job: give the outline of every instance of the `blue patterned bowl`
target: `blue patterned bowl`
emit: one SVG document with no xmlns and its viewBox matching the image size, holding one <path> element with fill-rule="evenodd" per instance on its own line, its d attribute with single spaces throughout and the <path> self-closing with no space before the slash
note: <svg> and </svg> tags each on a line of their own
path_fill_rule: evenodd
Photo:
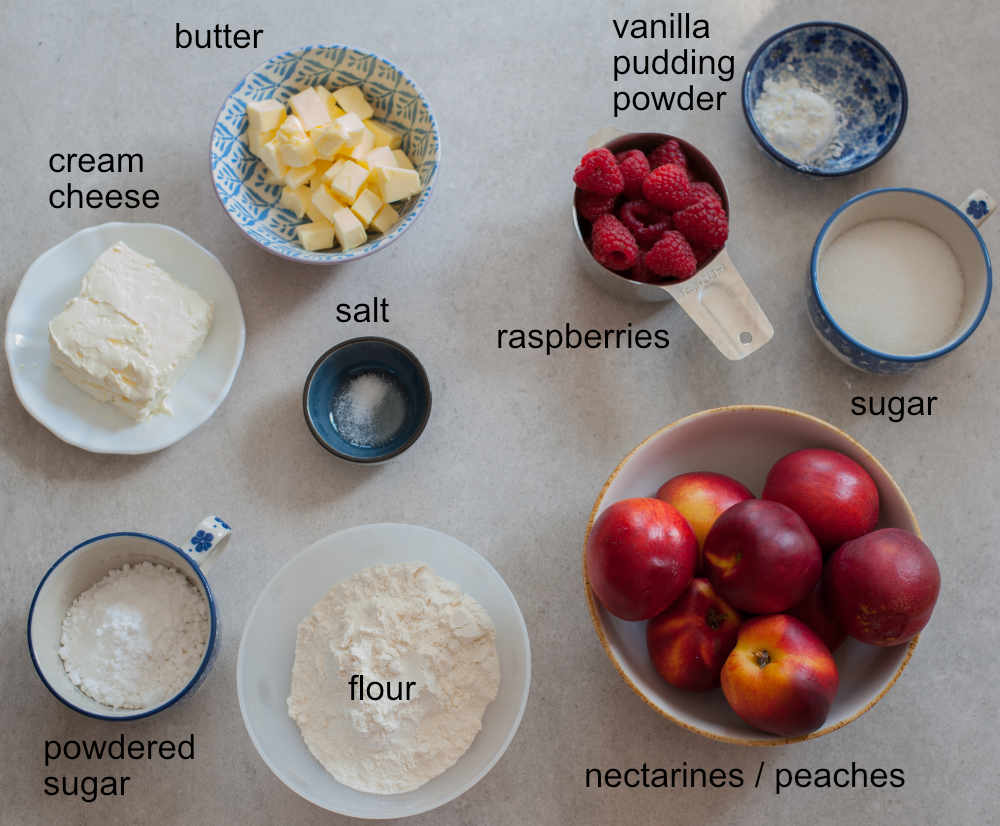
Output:
<svg viewBox="0 0 1000 826">
<path fill-rule="evenodd" d="M 391 62 L 372 53 L 340 45 L 304 47 L 275 56 L 248 74 L 234 89 L 223 104 L 211 136 L 211 169 L 216 191 L 228 214 L 248 237 L 268 251 L 285 258 L 306 263 L 329 265 L 365 257 L 395 241 L 415 220 L 430 197 L 440 161 L 440 140 L 437 124 L 428 101 L 411 79 Z M 306 251 L 298 242 L 294 231 L 302 221 L 278 204 L 282 186 L 265 183 L 265 166 L 250 152 L 247 140 L 246 103 L 271 98 L 284 102 L 301 89 L 318 84 L 330 88 L 358 84 L 375 110 L 375 117 L 403 133 L 402 147 L 421 176 L 422 192 L 395 206 L 401 217 L 394 229 L 348 251 Z"/>
<path fill-rule="evenodd" d="M 743 78 L 743 110 L 751 131 L 764 150 L 781 163 L 799 172 L 820 177 L 832 177 L 850 174 L 872 165 L 886 154 L 896 142 L 904 126 L 907 112 L 907 92 L 902 72 L 889 52 L 876 40 L 860 30 L 841 23 L 809 22 L 787 28 L 767 39 L 750 58 Z M 753 111 L 766 80 L 781 77 L 790 71 L 801 83 L 835 104 L 840 122 L 833 140 L 834 149 L 818 159 L 800 163 L 786 156 L 769 142 L 755 121 Z"/>
</svg>

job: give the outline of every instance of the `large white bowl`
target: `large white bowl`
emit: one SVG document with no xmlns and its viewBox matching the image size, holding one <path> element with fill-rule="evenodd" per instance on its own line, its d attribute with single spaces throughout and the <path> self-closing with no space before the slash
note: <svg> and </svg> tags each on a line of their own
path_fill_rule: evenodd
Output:
<svg viewBox="0 0 1000 826">
<path fill-rule="evenodd" d="M 588 537 L 596 517 L 610 504 L 629 497 L 653 496 L 666 479 L 688 471 L 713 471 L 732 476 L 759 495 L 769 468 L 782 456 L 797 449 L 815 447 L 838 450 L 860 463 L 875 480 L 880 495 L 880 527 L 899 527 L 919 535 L 918 523 L 903 493 L 884 467 L 863 447 L 838 428 L 812 416 L 792 410 L 768 406 L 740 405 L 708 410 L 683 418 L 653 434 L 626 456 L 606 482 L 595 503 L 587 530 Z M 717 740 L 748 745 L 778 745 L 815 738 L 831 732 L 860 717 L 883 697 L 906 666 L 918 640 L 891 649 L 866 645 L 849 638 L 834 652 L 841 683 L 824 726 L 809 734 L 792 738 L 766 734 L 746 724 L 730 709 L 720 690 L 702 693 L 682 691 L 666 683 L 653 666 L 646 647 L 646 623 L 622 621 L 609 613 L 594 596 L 584 567 L 585 588 L 593 622 L 606 653 L 627 684 L 657 712 L 689 730 Z"/>
<path fill-rule="evenodd" d="M 107 223 L 78 232 L 37 257 L 24 276 L 7 315 L 5 347 L 14 388 L 24 407 L 36 420 L 63 441 L 94 453 L 138 454 L 156 451 L 175 443 L 206 421 L 227 396 L 244 353 L 245 323 L 235 286 L 219 260 L 187 235 L 166 225 L 138 223 Z M 83 276 L 100 253 L 119 240 L 156 263 L 215 305 L 213 326 L 202 348 L 167 397 L 173 415 L 157 414 L 137 423 L 110 405 L 99 402 L 70 383 L 50 362 L 48 324 L 79 291 Z"/>
<path fill-rule="evenodd" d="M 530 647 L 526 628 L 514 595 L 487 560 L 459 540 L 427 528 L 401 524 L 373 524 L 352 528 L 321 539 L 288 562 L 263 590 L 247 621 L 240 647 L 237 668 L 237 687 L 240 707 L 247 730 L 261 758 L 287 787 L 316 805 L 340 814 L 369 819 L 399 818 L 425 812 L 456 798 L 482 779 L 503 754 L 517 731 L 527 700 L 530 681 Z M 487 707 L 482 728 L 467 752 L 448 770 L 414 791 L 389 796 L 356 791 L 336 781 L 310 753 L 287 709 L 298 624 L 331 587 L 369 566 L 407 562 L 425 562 L 440 576 L 454 582 L 483 606 L 496 626 L 501 679 L 498 697 Z"/>
</svg>

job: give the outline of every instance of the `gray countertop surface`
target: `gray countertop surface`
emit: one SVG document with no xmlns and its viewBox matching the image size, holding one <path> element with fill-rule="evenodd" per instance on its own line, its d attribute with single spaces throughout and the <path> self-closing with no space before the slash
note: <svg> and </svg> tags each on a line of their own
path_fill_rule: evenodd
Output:
<svg viewBox="0 0 1000 826">
<path fill-rule="evenodd" d="M 167 223 L 193 236 L 222 260 L 237 285 L 247 325 L 246 355 L 231 392 L 215 416 L 179 444 L 146 456 L 91 455 L 59 441 L 24 412 L 7 377 L 0 384 L 0 504 L 5 546 L 0 565 L 0 684 L 5 824 L 189 823 L 308 824 L 347 822 L 297 797 L 270 773 L 246 735 L 236 698 L 235 671 L 240 632 L 259 591 L 287 559 L 314 540 L 348 526 L 386 520 L 428 525 L 466 541 L 493 562 L 519 600 L 533 644 L 533 686 L 520 729 L 505 756 L 473 790 L 413 824 L 689 824 L 997 823 L 997 614 L 991 602 L 1000 576 L 995 353 L 1000 347 L 995 311 L 954 355 L 910 377 L 868 377 L 837 362 L 813 335 L 805 311 L 804 277 L 811 245 L 826 216 L 849 196 L 880 185 L 915 185 L 957 202 L 976 187 L 1000 190 L 996 54 L 1000 6 L 976 0 L 941 5 L 925 0 L 689 3 L 711 26 L 711 39 L 690 44 L 618 41 L 610 18 L 664 15 L 670 7 L 653 3 L 465 3 L 449 8 L 388 0 L 371 7 L 303 0 L 297 4 L 105 2 L 96 7 L 59 0 L 41 5 L 6 0 L 2 35 L 5 194 L 0 206 L 7 261 L 0 276 L 0 304 L 6 312 L 22 275 L 36 256 L 79 229 L 123 217 L 119 210 L 51 210 L 46 195 L 66 179 L 47 170 L 51 152 L 142 151 L 147 165 L 142 177 L 74 176 L 75 184 L 156 187 L 162 206 L 128 213 L 123 219 Z M 874 710 L 839 732 L 796 746 L 757 750 L 709 741 L 659 718 L 624 685 L 598 644 L 582 592 L 579 554 L 590 509 L 607 475 L 632 447 L 663 424 L 704 408 L 743 402 L 776 404 L 810 412 L 846 430 L 879 457 L 903 488 L 944 571 L 940 602 L 905 674 Z M 220 208 L 208 172 L 209 134 L 221 101 L 244 74 L 272 54 L 315 41 L 350 43 L 385 55 L 411 73 L 431 101 L 443 133 L 443 162 L 437 191 L 422 217 L 398 243 L 373 257 L 331 270 L 279 261 L 248 242 Z M 590 134 L 611 122 L 611 57 L 618 52 L 656 53 L 664 44 L 735 55 L 737 71 L 720 112 L 619 117 L 618 128 L 682 133 L 706 151 L 726 179 L 733 215 L 729 252 L 778 330 L 772 342 L 744 362 L 726 362 L 673 305 L 629 305 L 606 295 L 579 273 L 568 216 L 571 171 Z M 195 699 L 151 720 L 121 727 L 79 717 L 52 698 L 33 672 L 23 636 L 28 605 L 39 579 L 58 555 L 84 538 L 122 528 L 176 537 L 209 511 L 234 524 L 234 541 L 211 575 L 222 614 L 223 635 L 217 664 Z M 764 38 L 789 24 L 812 19 L 840 19 L 872 33 L 893 51 L 910 90 L 909 122 L 887 158 L 858 175 L 825 183 L 793 175 L 759 152 L 742 118 L 738 86 L 747 58 Z M 316 357 L 335 342 L 364 332 L 387 335 L 416 350 L 430 373 L 435 408 L 423 437 L 399 461 L 371 469 L 341 464 L 316 445 L 301 419 L 301 384 Z M 752 778 L 762 759 L 772 768 L 902 768 L 902 789 L 678 789 L 585 789 L 584 770 L 639 765 L 739 769 Z M 127 797 L 87 803 L 43 795 L 43 740 L 116 736 L 125 727 L 130 738 L 198 738 L 198 757 L 189 763 L 60 764 L 57 773 L 132 775 Z M 497 351 L 498 328 L 564 326 L 667 328 L 672 342 L 667 351 Z M 177 22 L 192 28 L 224 23 L 265 29 L 259 50 L 175 50 Z M 850 414 L 852 395 L 938 395 L 934 416 L 896 422 Z M 383 325 L 337 324 L 333 306 L 388 297 L 391 322 Z M 995 250 L 1000 218 L 982 230 Z"/>
</svg>

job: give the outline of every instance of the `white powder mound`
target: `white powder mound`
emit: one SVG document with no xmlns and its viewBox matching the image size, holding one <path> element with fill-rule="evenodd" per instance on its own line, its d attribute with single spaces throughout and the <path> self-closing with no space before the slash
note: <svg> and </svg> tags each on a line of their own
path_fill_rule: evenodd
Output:
<svg viewBox="0 0 1000 826">
<path fill-rule="evenodd" d="M 144 562 L 112 570 L 96 584 L 79 595 L 69 609 L 63 621 L 59 654 L 70 680 L 94 700 L 112 708 L 141 709 L 161 704 L 177 694 L 195 674 L 204 655 L 210 631 L 209 607 L 202 595 L 181 572 L 163 565 Z"/>
<path fill-rule="evenodd" d="M 832 242 L 822 255 L 818 275 L 818 284 L 823 300 L 835 321 L 854 338 L 874 349 L 896 355 L 917 355 L 940 347 L 955 334 L 963 306 L 965 286 L 959 263 L 950 246 L 936 233 L 909 221 L 888 219 L 865 222 L 846 231 Z"/>
<path fill-rule="evenodd" d="M 779 79 L 767 78 L 753 109 L 753 119 L 772 146 L 794 162 L 803 163 L 822 155 L 831 147 L 831 143 L 838 126 L 838 117 L 835 107 L 819 94 L 800 85 L 795 76 L 787 75 Z"/>
<path fill-rule="evenodd" d="M 334 778 L 352 788 L 371 793 L 393 794 L 414 790 L 446 770 L 464 754 L 480 730 L 484 710 L 497 696 L 500 678 L 494 623 L 479 603 L 420 563 L 369 567 L 331 589 L 299 625 L 288 708 L 310 751 Z M 350 677 L 360 674 L 370 682 L 415 682 L 408 700 L 351 700 Z"/>
</svg>

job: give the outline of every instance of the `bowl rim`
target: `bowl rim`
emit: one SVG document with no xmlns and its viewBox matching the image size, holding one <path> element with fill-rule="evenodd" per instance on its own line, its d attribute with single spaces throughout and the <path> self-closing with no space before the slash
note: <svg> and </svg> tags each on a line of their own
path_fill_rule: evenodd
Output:
<svg viewBox="0 0 1000 826">
<path fill-rule="evenodd" d="M 432 393 L 427 373 L 421 362 L 411 350 L 395 341 L 384 337 L 374 336 L 362 336 L 343 341 L 330 348 L 319 357 L 310 369 L 304 384 L 302 400 L 304 418 L 311 433 L 318 443 L 329 452 L 339 458 L 359 464 L 375 464 L 386 461 L 399 455 L 409 448 L 421 435 L 429 419 L 432 405 Z M 323 438 L 316 428 L 309 412 L 309 397 L 315 375 L 335 352 L 362 343 L 370 343 L 383 344 L 400 353 L 415 367 L 418 377 L 427 397 L 427 403 L 416 428 L 407 440 L 391 452 L 370 457 L 361 457 L 349 455 L 337 449 Z"/>
<path fill-rule="evenodd" d="M 218 611 L 213 592 L 199 565 L 173 543 L 145 532 L 127 531 L 116 531 L 101 534 L 85 540 L 66 551 L 50 565 L 36 588 L 31 601 L 26 622 L 27 645 L 32 663 L 39 678 L 52 695 L 65 706 L 90 718 L 114 722 L 125 722 L 146 718 L 165 710 L 184 698 L 203 677 L 211 664 L 218 636 Z M 134 714 L 116 715 L 107 715 L 87 710 L 75 704 L 56 689 L 50 683 L 38 661 L 32 639 L 32 629 L 36 604 L 43 588 L 50 576 L 69 556 L 95 543 L 114 537 L 136 537 L 156 542 L 177 554 L 196 575 L 204 589 L 209 609 L 210 631 L 204 654 L 196 671 L 182 689 L 160 704 L 150 709 L 135 710 Z"/>
<path fill-rule="evenodd" d="M 316 43 L 285 50 L 266 59 L 247 72 L 229 91 L 220 105 L 209 136 L 209 170 L 214 192 L 223 210 L 244 236 L 261 249 L 290 262 L 315 266 L 333 266 L 367 257 L 392 244 L 413 224 L 431 199 L 441 164 L 441 131 L 428 98 L 409 74 L 389 59 L 369 50 L 338 43 Z M 343 49 L 366 57 L 370 57 L 390 67 L 408 82 L 425 107 L 435 139 L 434 167 L 426 184 L 422 187 L 412 211 L 386 236 L 380 237 L 378 247 L 371 247 L 368 241 L 361 246 L 348 251 L 325 252 L 301 250 L 309 256 L 295 256 L 268 245 L 253 237 L 237 219 L 223 201 L 216 179 L 212 148 L 220 119 L 229 101 L 244 84 L 250 75 L 262 70 L 275 61 L 288 56 L 304 54 L 317 49 Z"/>
<path fill-rule="evenodd" d="M 863 192 L 850 198 L 838 207 L 825 221 L 815 240 L 810 258 L 810 287 L 823 315 L 840 335 L 858 349 L 881 360 L 903 364 L 917 364 L 935 359 L 952 351 L 966 341 L 977 328 L 985 315 L 991 299 L 992 287 L 992 266 L 987 246 L 979 230 L 957 206 L 941 197 L 925 190 L 909 187 L 882 187 Z M 824 302 L 818 282 L 820 247 L 834 221 L 845 211 L 860 201 L 873 196 L 895 192 L 906 193 L 927 198 L 944 205 L 963 220 L 978 242 L 985 266 L 986 286 L 982 303 L 976 316 L 962 334 L 950 342 L 927 352 L 913 355 L 893 354 L 881 351 L 863 343 L 842 328 Z"/>
<path fill-rule="evenodd" d="M 742 109 L 746 121 L 753 135 L 764 150 L 783 165 L 799 173 L 822 178 L 834 178 L 856 173 L 871 166 L 883 158 L 894 146 L 901 134 L 907 118 L 908 108 L 908 92 L 903 72 L 889 50 L 872 35 L 856 27 L 836 21 L 815 20 L 800 23 L 784 28 L 767 38 L 753 53 L 747 63 L 741 86 Z M 795 162 L 773 147 L 757 126 L 749 107 L 749 88 L 751 71 L 768 46 L 780 38 L 799 29 L 824 26 L 849 32 L 865 40 L 882 54 L 898 78 L 900 90 L 900 116 L 889 139 L 874 156 L 862 164 L 838 171 L 827 171 Z"/>
<path fill-rule="evenodd" d="M 824 428 L 845 439 L 860 451 L 882 471 L 899 496 L 912 523 L 917 537 L 922 538 L 917 520 L 908 501 L 896 481 L 880 462 L 862 445 L 835 425 L 805 412 L 779 406 L 758 404 L 735 404 L 706 409 L 684 416 L 657 430 L 634 447 L 617 465 L 599 491 L 589 517 L 583 544 L 582 565 L 583 580 L 591 621 L 606 655 L 624 682 L 651 708 L 663 717 L 691 732 L 720 742 L 751 746 L 781 746 L 815 739 L 839 729 L 856 720 L 876 705 L 894 685 L 911 659 L 919 638 L 919 634 L 907 643 L 906 653 L 892 677 L 873 699 L 850 717 L 806 734 L 792 737 L 737 737 L 715 733 L 680 719 L 657 706 L 625 673 L 610 646 L 598 613 L 598 606 L 586 571 L 586 553 L 587 541 L 607 490 L 634 455 L 648 443 L 677 427 L 699 418 L 734 411 L 765 411 L 807 420 Z"/>
</svg>

